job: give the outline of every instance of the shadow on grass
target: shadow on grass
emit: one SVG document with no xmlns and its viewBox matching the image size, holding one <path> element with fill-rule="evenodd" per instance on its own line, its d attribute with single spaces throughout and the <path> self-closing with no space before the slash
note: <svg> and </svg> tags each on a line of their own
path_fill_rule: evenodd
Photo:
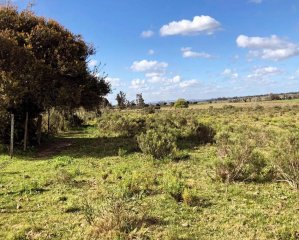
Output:
<svg viewBox="0 0 299 240">
<path fill-rule="evenodd" d="M 44 155 L 41 151 L 38 155 L 36 159 L 52 158 L 56 156 L 61 155 L 79 158 L 89 157 L 96 158 L 101 158 L 113 156 L 118 156 L 119 148 L 129 153 L 138 151 L 137 141 L 133 138 L 123 137 L 101 137 L 97 138 L 87 137 L 77 137 L 74 135 L 75 137 L 64 138 L 64 137 L 54 139 L 54 140 L 50 145 L 49 149 L 44 149 L 45 153 Z"/>
<path fill-rule="evenodd" d="M 207 145 L 208 144 L 212 144 L 216 142 L 214 141 L 216 140 L 212 139 L 208 141 L 204 141 L 200 140 L 197 138 L 193 136 L 189 136 L 185 137 L 182 137 L 178 139 L 177 144 L 179 149 L 184 150 L 188 150 L 203 146 Z"/>
</svg>

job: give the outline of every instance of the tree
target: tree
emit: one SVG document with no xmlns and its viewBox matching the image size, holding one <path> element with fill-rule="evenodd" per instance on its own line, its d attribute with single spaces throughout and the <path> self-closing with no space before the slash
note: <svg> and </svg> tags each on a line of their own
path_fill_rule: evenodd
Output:
<svg viewBox="0 0 299 240">
<path fill-rule="evenodd" d="M 101 76 L 95 71 L 91 71 L 88 67 L 88 60 L 95 52 L 94 48 L 84 42 L 83 38 L 79 35 L 75 35 L 55 21 L 36 16 L 34 13 L 28 10 L 20 11 L 17 8 L 10 5 L 0 6 L 0 99 L 1 103 L 0 108 L 10 113 L 16 114 L 16 127 L 22 129 L 19 127 L 29 115 L 29 125 L 35 125 L 33 120 L 42 112 L 53 107 L 67 110 L 71 110 L 82 106 L 87 109 L 94 109 L 99 106 L 104 96 L 110 92 L 110 86 L 105 80 L 105 76 Z M 30 134 L 34 134 L 37 130 L 32 126 Z"/>
<path fill-rule="evenodd" d="M 126 96 L 127 95 L 123 92 L 121 91 L 117 94 L 116 99 L 119 109 L 123 109 L 126 108 L 127 101 Z"/>
<path fill-rule="evenodd" d="M 141 92 L 141 94 L 137 94 L 136 97 L 136 104 L 138 108 L 144 108 L 145 104 L 142 94 Z"/>
<path fill-rule="evenodd" d="M 187 101 L 184 99 L 179 99 L 174 103 L 174 107 L 177 108 L 188 108 L 188 106 L 189 106 Z"/>
</svg>

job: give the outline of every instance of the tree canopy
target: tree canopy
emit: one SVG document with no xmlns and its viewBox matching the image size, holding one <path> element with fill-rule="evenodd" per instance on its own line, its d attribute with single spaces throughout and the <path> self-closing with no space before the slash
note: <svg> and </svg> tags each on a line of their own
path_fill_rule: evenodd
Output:
<svg viewBox="0 0 299 240">
<path fill-rule="evenodd" d="M 105 80 L 105 76 L 99 76 L 96 72 L 92 71 L 88 68 L 88 58 L 96 52 L 91 45 L 86 44 L 80 35 L 75 35 L 55 21 L 36 16 L 34 13 L 28 10 L 20 11 L 16 8 L 12 6 L 0 6 L 0 81 L 1 103 L 4 108 L 11 112 L 26 108 L 26 111 L 35 112 L 40 112 L 50 107 L 75 108 L 82 106 L 89 109 L 97 107 L 105 95 L 110 92 L 110 86 Z M 27 109 L 30 107 L 34 107 L 36 109 Z"/>
<path fill-rule="evenodd" d="M 189 104 L 188 103 L 185 99 L 179 99 L 174 103 L 174 107 L 177 108 L 188 108 Z"/>
<path fill-rule="evenodd" d="M 91 70 L 88 66 L 88 62 L 91 56 L 96 53 L 92 45 L 86 43 L 82 36 L 74 34 L 54 20 L 44 18 L 38 16 L 33 12 L 27 9 L 20 11 L 15 7 L 11 5 L 5 6 L 0 5 L 0 111 L 15 114 L 20 126 L 23 122 L 25 117 L 25 112 L 31 120 L 42 112 L 53 107 L 60 109 L 70 110 L 81 107 L 90 110 L 95 109 L 100 106 L 101 102 L 110 91 L 110 84 L 104 80 L 106 77 L 101 75 L 96 68 Z"/>
</svg>

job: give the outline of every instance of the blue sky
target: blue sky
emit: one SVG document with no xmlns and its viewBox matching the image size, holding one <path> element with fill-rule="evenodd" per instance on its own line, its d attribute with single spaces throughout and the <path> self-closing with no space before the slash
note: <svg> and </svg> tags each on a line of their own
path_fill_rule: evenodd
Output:
<svg viewBox="0 0 299 240">
<path fill-rule="evenodd" d="M 195 99 L 205 99 L 217 97 L 262 94 L 273 92 L 280 92 L 299 91 L 299 1 L 289 0 L 91 0 L 87 1 L 81 0 L 74 1 L 68 0 L 37 0 L 33 10 L 39 15 L 55 19 L 76 34 L 81 34 L 87 42 L 93 43 L 98 53 L 90 59 L 91 67 L 96 64 L 102 63 L 112 85 L 113 92 L 108 99 L 114 101 L 116 93 L 121 90 L 125 92 L 130 100 L 134 99 L 137 93 L 142 93 L 146 101 L 173 100 L 178 98 Z M 28 1 L 22 0 L 16 2 L 22 9 Z"/>
</svg>

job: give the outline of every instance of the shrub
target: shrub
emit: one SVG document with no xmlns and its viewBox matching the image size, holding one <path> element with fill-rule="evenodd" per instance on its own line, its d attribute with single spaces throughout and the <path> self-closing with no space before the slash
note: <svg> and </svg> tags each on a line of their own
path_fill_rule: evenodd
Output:
<svg viewBox="0 0 299 240">
<path fill-rule="evenodd" d="M 189 104 L 188 103 L 185 99 L 179 99 L 174 103 L 174 107 L 177 108 L 188 108 Z"/>
<path fill-rule="evenodd" d="M 216 134 L 215 130 L 211 127 L 203 124 L 201 123 L 199 123 L 195 130 L 195 136 L 200 143 L 203 144 L 209 143 L 213 143 L 215 142 L 214 138 Z"/>
<path fill-rule="evenodd" d="M 157 159 L 161 159 L 166 157 L 172 154 L 176 149 L 176 140 L 177 138 L 173 131 L 168 130 L 164 128 L 164 129 L 161 127 L 157 129 L 150 129 L 138 136 L 137 139 L 138 145 L 142 152 L 150 155 Z"/>
<path fill-rule="evenodd" d="M 119 114 L 105 114 L 100 120 L 98 124 L 98 127 L 102 130 L 110 133 L 113 132 L 119 135 L 124 136 L 131 137 L 136 135 L 143 131 L 145 128 L 145 119 L 141 116 L 134 116 Z"/>
<path fill-rule="evenodd" d="M 215 170 L 216 178 L 217 178 L 224 182 L 241 181 L 263 181 L 268 180 L 272 177 L 273 173 L 272 168 L 268 166 L 267 162 L 264 156 L 261 152 L 257 150 L 255 141 L 246 136 L 246 132 L 243 136 L 238 136 L 234 139 L 230 138 L 230 137 L 227 133 L 223 133 L 218 139 L 218 154 L 220 161 L 216 163 Z"/>
<path fill-rule="evenodd" d="M 299 190 L 299 135 L 297 134 L 292 134 L 292 135 L 285 137 L 281 140 L 279 145 L 276 149 L 274 157 L 275 161 L 275 168 L 277 169 L 279 180 L 287 182 L 289 185 Z"/>
<path fill-rule="evenodd" d="M 143 109 L 144 113 L 149 114 L 154 114 L 155 112 L 155 107 L 151 105 L 151 106 L 146 107 Z"/>
</svg>

